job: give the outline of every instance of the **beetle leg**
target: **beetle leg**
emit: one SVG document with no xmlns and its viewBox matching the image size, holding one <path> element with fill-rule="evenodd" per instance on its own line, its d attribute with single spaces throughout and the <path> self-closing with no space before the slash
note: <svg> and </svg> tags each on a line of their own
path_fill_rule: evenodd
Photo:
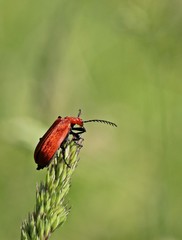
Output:
<svg viewBox="0 0 182 240">
<path fill-rule="evenodd" d="M 66 147 L 68 146 L 69 142 L 70 141 L 66 138 L 63 142 L 60 147 L 62 151 L 63 160 L 65 164 L 66 164 L 68 168 L 72 168 L 71 167 L 69 164 L 69 163 L 66 162 L 66 158 L 65 153 Z"/>
<path fill-rule="evenodd" d="M 65 150 L 68 144 L 66 144 L 66 146 L 61 145 L 62 153 L 64 163 L 66 164 L 68 168 L 70 168 L 72 167 L 68 164 L 70 163 L 67 163 L 65 155 Z"/>
</svg>

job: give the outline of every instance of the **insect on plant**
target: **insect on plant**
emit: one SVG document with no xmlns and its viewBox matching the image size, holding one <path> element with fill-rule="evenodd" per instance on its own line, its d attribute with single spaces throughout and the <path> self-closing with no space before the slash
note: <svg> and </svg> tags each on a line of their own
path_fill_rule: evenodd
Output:
<svg viewBox="0 0 182 240">
<path fill-rule="evenodd" d="M 108 124 L 112 126 L 117 127 L 118 126 L 114 123 L 109 121 L 97 119 L 88 120 L 84 121 L 80 118 L 81 113 L 80 109 L 77 117 L 68 117 L 63 118 L 59 116 L 43 136 L 40 140 L 35 149 L 34 156 L 35 161 L 37 164 L 37 170 L 42 169 L 50 164 L 51 161 L 58 150 L 60 147 L 62 150 L 63 158 L 65 162 L 68 166 L 69 167 L 70 166 L 66 163 L 64 155 L 65 151 L 65 144 L 68 140 L 69 135 L 73 135 L 73 140 L 77 143 L 81 138 L 81 134 L 85 132 L 86 132 L 86 130 L 84 126 L 84 123 L 93 122 L 98 122 Z"/>
</svg>

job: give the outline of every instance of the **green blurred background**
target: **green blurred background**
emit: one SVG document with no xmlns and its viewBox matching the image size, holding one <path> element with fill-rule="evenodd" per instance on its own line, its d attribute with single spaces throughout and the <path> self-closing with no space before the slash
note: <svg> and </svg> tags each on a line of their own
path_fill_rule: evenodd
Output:
<svg viewBox="0 0 182 240">
<path fill-rule="evenodd" d="M 37 172 L 33 157 L 33 152 L 39 138 L 58 116 L 76 116 L 81 107 L 83 119 L 99 118 L 109 120 L 119 124 L 117 129 L 101 124 L 88 124 L 84 144 L 80 154 L 81 160 L 72 180 L 72 185 L 68 198 L 72 210 L 65 225 L 54 233 L 51 239 L 108 240 L 175 240 L 182 239 L 182 126 L 182 2 L 178 0 L 170 1 L 135 0 L 131 1 L 105 0 L 82 1 L 46 0 L 18 1 L 2 0 L 0 4 L 0 144 L 0 239 L 19 239 L 21 222 L 34 207 L 36 182 L 45 177 L 45 170 Z"/>
</svg>

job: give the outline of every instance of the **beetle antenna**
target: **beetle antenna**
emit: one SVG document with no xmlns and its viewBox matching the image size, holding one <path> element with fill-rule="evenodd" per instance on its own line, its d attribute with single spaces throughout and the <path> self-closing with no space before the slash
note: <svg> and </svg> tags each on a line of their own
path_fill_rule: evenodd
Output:
<svg viewBox="0 0 182 240">
<path fill-rule="evenodd" d="M 108 124 L 114 127 L 116 127 L 118 126 L 114 123 L 109 121 L 97 119 L 92 119 L 94 120 L 89 120 L 83 121 L 84 123 L 93 122 L 98 122 Z"/>
<path fill-rule="evenodd" d="M 78 117 L 80 117 L 81 113 L 81 109 L 79 109 L 78 113 Z"/>
</svg>

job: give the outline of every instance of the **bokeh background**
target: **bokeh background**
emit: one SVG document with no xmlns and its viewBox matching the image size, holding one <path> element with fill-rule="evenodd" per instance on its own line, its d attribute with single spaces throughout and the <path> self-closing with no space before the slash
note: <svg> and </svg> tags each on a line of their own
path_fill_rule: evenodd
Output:
<svg viewBox="0 0 182 240">
<path fill-rule="evenodd" d="M 87 125 L 87 131 L 84 135 L 85 140 L 80 155 L 81 160 L 72 180 L 72 185 L 68 198 L 72 210 L 65 225 L 54 233 L 51 239 L 108 240 L 177 240 L 182 239 L 182 87 L 181 79 L 182 73 L 182 2 L 178 0 L 169 1 L 135 0 L 130 1 L 106 0 L 94 1 L 36 0 L 29 1 L 19 0 L 15 1 L 5 0 L 0 2 L 0 240 L 20 239 L 20 224 L 34 208 L 36 182 L 45 177 L 45 170 L 36 172 L 33 157 L 33 152 L 39 138 L 58 116 L 76 116 L 80 107 L 82 111 L 82 118 L 86 119 L 99 118 L 109 120 L 119 124 L 117 129 L 105 125 L 93 123 Z"/>
</svg>

